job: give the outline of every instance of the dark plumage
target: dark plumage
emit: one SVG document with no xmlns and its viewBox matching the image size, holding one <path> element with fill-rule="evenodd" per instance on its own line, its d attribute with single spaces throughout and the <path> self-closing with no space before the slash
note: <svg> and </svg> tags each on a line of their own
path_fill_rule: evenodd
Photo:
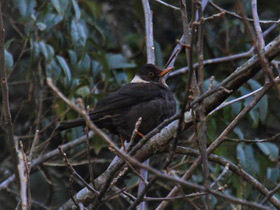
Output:
<svg viewBox="0 0 280 210">
<path fill-rule="evenodd" d="M 111 133 L 120 135 L 126 139 L 129 139 L 134 129 L 135 125 L 140 116 L 142 118 L 142 122 L 138 132 L 146 134 L 153 129 L 163 121 L 176 113 L 176 103 L 173 95 L 169 88 L 164 85 L 159 83 L 159 78 L 171 69 L 162 71 L 157 67 L 151 64 L 147 64 L 139 70 L 133 80 L 129 83 L 115 92 L 110 94 L 99 101 L 93 111 L 89 114 L 92 121 L 100 128 L 107 128 Z M 59 131 L 79 126 L 85 125 L 84 119 L 78 119 L 72 121 L 62 122 L 57 129 Z"/>
</svg>

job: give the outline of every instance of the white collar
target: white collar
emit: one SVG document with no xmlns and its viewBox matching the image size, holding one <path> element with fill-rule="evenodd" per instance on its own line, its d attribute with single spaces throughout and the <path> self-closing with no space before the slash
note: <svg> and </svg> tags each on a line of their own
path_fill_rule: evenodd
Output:
<svg viewBox="0 0 280 210">
<path fill-rule="evenodd" d="M 146 81 L 141 78 L 137 75 L 135 75 L 133 79 L 132 78 L 131 83 L 151 83 L 148 81 Z"/>
</svg>

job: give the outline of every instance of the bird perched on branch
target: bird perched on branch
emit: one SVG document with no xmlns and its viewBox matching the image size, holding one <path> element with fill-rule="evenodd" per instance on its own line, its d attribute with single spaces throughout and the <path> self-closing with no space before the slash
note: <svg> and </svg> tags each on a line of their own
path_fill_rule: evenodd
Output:
<svg viewBox="0 0 280 210">
<path fill-rule="evenodd" d="M 123 138 L 129 140 L 135 128 L 135 124 L 141 116 L 142 117 L 142 121 L 138 131 L 139 136 L 137 138 L 139 139 L 141 135 L 145 135 L 166 119 L 175 114 L 176 110 L 176 103 L 173 94 L 167 86 L 160 82 L 160 78 L 172 69 L 172 68 L 161 70 L 156 66 L 151 64 L 147 64 L 140 69 L 139 69 L 131 82 L 118 90 L 118 91 L 112 93 L 100 100 L 93 111 L 89 115 L 91 119 L 98 127 L 107 129 L 110 133 L 117 134 Z M 85 126 L 85 122 L 84 119 L 77 119 L 72 121 L 63 122 L 58 126 L 57 130 L 60 131 L 79 126 Z"/>
</svg>

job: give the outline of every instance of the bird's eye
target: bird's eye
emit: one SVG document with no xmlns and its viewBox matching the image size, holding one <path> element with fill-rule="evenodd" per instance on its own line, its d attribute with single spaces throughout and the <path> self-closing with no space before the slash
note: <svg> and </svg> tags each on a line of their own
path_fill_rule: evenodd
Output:
<svg viewBox="0 0 280 210">
<path fill-rule="evenodd" d="M 148 75 L 150 77 L 154 77 L 154 72 L 149 72 Z"/>
</svg>

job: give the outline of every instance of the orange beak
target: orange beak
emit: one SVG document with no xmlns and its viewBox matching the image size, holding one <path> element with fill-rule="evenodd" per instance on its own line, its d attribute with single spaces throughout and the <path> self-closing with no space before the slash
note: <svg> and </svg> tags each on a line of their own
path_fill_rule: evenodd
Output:
<svg viewBox="0 0 280 210">
<path fill-rule="evenodd" d="M 174 67 L 170 67 L 168 68 L 167 68 L 163 70 L 162 71 L 159 75 L 159 77 L 161 77 L 165 75 L 167 73 L 174 69 Z"/>
</svg>

